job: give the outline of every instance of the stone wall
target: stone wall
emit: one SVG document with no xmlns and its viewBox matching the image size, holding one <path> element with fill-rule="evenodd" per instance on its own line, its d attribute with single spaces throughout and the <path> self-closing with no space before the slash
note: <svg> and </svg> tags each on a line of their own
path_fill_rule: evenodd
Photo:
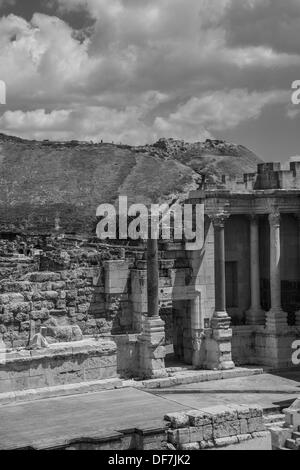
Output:
<svg viewBox="0 0 300 470">
<path fill-rule="evenodd" d="M 291 346 L 295 340 L 299 340 L 300 336 L 300 331 L 294 327 L 288 327 L 283 331 L 274 333 L 270 332 L 262 325 L 258 326 L 239 326 L 233 327 L 232 349 L 233 359 L 237 365 L 263 365 L 275 368 L 289 368 L 296 367 L 292 362 L 292 355 L 294 351 Z"/>
<path fill-rule="evenodd" d="M 41 326 L 47 327 L 46 337 L 52 337 L 54 341 L 69 341 L 75 339 L 80 340 L 83 334 L 106 334 L 112 329 L 114 320 L 112 311 L 108 312 L 105 308 L 103 280 L 101 276 L 102 268 L 82 268 L 75 271 L 47 272 L 36 272 L 25 275 L 21 281 L 2 281 L 0 285 L 0 303 L 1 307 L 0 322 L 0 330 L 3 340 L 8 347 L 19 347 L 26 346 L 34 332 L 38 332 Z"/>
<path fill-rule="evenodd" d="M 191 325 L 189 311 L 189 307 L 188 302 L 182 300 L 174 303 L 174 307 L 173 311 L 174 319 L 174 350 L 175 354 L 179 359 L 188 364 L 192 364 L 192 353 L 191 330 Z"/>
<path fill-rule="evenodd" d="M 76 342 L 53 344 L 46 349 L 40 350 L 25 350 L 18 352 L 10 352 L 0 355 L 0 393 L 6 393 L 22 391 L 33 389 L 43 389 L 51 387 L 63 386 L 69 384 L 75 384 L 113 378 L 117 378 L 117 364 L 116 345 L 113 341 L 107 340 L 97 341 L 90 339 Z"/>
<path fill-rule="evenodd" d="M 265 427 L 263 419 L 263 409 L 256 405 L 251 406 L 243 405 L 222 405 L 198 410 L 193 410 L 176 413 L 172 413 L 165 416 L 165 420 L 169 422 L 171 427 L 167 433 L 167 439 L 169 443 L 173 445 L 176 450 L 198 450 L 213 447 L 220 447 L 244 441 L 253 438 L 258 437 L 259 433 L 265 431 Z"/>
<path fill-rule="evenodd" d="M 12 269 L 11 274 L 4 279 L 0 280 L 0 338 L 8 348 L 26 347 L 34 334 L 40 331 L 41 326 L 46 326 L 45 334 L 49 342 L 54 342 L 78 340 L 87 335 L 94 335 L 106 336 L 113 332 L 125 332 L 131 329 L 132 320 L 129 318 L 128 297 L 127 291 L 116 294 L 112 289 L 110 293 L 105 293 L 105 285 L 109 286 L 109 282 L 105 277 L 105 265 L 112 259 L 121 258 L 124 254 L 122 250 L 113 247 L 109 250 L 92 245 L 78 246 L 78 242 L 63 240 L 59 242 L 55 240 L 52 246 L 40 251 L 36 254 L 26 258 L 30 261 L 22 270 Z M 4 259 L 0 257 L 0 269 Z M 13 256 L 17 258 L 15 250 Z M 130 273 L 126 272 L 127 278 Z"/>
<path fill-rule="evenodd" d="M 233 333 L 232 340 L 232 357 L 234 362 L 236 366 L 243 365 L 257 364 L 256 360 L 255 343 L 255 332 L 251 326 L 244 326 L 233 326 L 232 329 Z"/>
</svg>

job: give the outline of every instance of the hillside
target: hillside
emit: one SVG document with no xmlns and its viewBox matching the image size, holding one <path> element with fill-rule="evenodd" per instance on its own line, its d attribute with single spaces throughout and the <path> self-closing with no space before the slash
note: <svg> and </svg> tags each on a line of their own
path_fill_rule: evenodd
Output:
<svg viewBox="0 0 300 470">
<path fill-rule="evenodd" d="M 162 139 L 155 144 L 142 147 L 135 147 L 103 143 L 31 141 L 0 134 L 0 210 L 1 230 L 12 231 L 16 230 L 46 232 L 59 227 L 65 232 L 83 232 L 90 231 L 94 225 L 97 206 L 102 203 L 115 203 L 119 195 L 126 195 L 130 203 L 141 202 L 145 203 L 169 201 L 187 194 L 190 190 L 198 187 L 203 174 L 207 174 L 210 179 L 218 180 L 221 174 L 240 175 L 246 172 L 255 171 L 257 163 L 261 161 L 256 155 L 243 147 L 219 141 L 209 141 L 190 144 L 170 139 Z"/>
</svg>

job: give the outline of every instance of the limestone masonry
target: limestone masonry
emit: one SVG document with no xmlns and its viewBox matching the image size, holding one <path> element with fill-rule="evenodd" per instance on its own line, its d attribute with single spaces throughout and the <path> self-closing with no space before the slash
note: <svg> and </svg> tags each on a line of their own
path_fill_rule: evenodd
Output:
<svg viewBox="0 0 300 470">
<path fill-rule="evenodd" d="M 281 170 L 279 163 L 259 163 L 255 173 L 254 167 L 258 159 L 248 155 L 248 162 L 252 169 L 251 174 L 222 176 L 215 171 L 209 176 L 199 170 L 185 197 L 185 202 L 205 204 L 204 243 L 200 250 L 189 251 L 184 242 L 120 242 L 105 244 L 79 225 L 75 231 L 72 211 L 69 229 L 63 218 L 63 212 L 53 212 L 53 205 L 48 196 L 42 201 L 43 190 L 34 189 L 34 200 L 30 194 L 21 224 L 15 212 L 2 204 L 2 210 L 6 212 L 0 237 L 0 393 L 14 393 L 19 391 L 84 383 L 111 379 L 116 386 L 119 378 L 150 379 L 167 377 L 166 363 L 172 353 L 179 363 L 189 365 L 196 369 L 221 370 L 232 369 L 238 365 L 262 365 L 278 368 L 292 367 L 292 342 L 300 336 L 300 216 L 300 163 L 293 161 L 288 169 Z M 191 162 L 197 151 L 215 153 L 215 157 L 228 150 L 224 143 L 217 141 L 191 146 L 173 141 L 161 141 L 151 148 L 162 165 L 170 161 L 177 165 L 183 154 Z M 46 211 L 48 206 L 47 223 L 41 228 L 35 223 L 37 212 L 30 212 L 33 207 Z M 86 182 L 83 206 L 94 196 Z M 164 194 L 167 199 L 176 194 L 176 184 L 172 179 L 173 192 Z M 3 151 L 8 151 L 11 142 L 7 137 Z M 230 159 L 240 149 L 233 146 Z M 15 200 L 14 207 L 21 209 L 20 200 Z M 5 184 L 16 195 L 7 178 Z M 180 193 L 187 188 L 181 180 Z M 185 171 L 193 171 L 190 166 L 184 165 Z M 22 140 L 17 145 L 30 145 Z M 103 201 L 95 200 L 94 208 Z M 169 160 L 171 154 L 177 161 Z"/>
</svg>

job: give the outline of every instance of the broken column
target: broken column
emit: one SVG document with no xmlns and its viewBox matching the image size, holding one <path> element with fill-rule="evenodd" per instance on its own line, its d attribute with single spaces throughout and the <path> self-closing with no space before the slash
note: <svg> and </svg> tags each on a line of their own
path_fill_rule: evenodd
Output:
<svg viewBox="0 0 300 470">
<path fill-rule="evenodd" d="M 149 238 L 147 242 L 147 299 L 148 311 L 143 320 L 142 329 L 142 333 L 139 339 L 140 347 L 140 376 L 143 378 L 158 378 L 166 376 L 165 365 L 165 324 L 159 315 L 159 274 L 158 251 L 158 241 L 154 239 Z"/>
</svg>

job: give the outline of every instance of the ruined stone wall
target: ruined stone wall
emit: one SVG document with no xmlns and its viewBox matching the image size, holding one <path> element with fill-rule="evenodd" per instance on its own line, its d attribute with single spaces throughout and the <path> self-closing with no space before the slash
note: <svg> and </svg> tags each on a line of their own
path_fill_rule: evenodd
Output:
<svg viewBox="0 0 300 470">
<path fill-rule="evenodd" d="M 130 321 L 124 322 L 124 312 L 128 312 L 128 295 L 123 298 L 105 294 L 105 278 L 104 265 L 108 258 L 112 259 L 124 256 L 121 250 L 113 247 L 109 250 L 92 246 L 85 246 L 77 247 L 77 243 L 62 241 L 54 243 L 51 251 L 42 251 L 39 256 L 28 257 L 28 264 L 21 270 L 12 271 L 8 278 L 0 280 L 0 337 L 7 347 L 14 348 L 27 346 L 31 337 L 43 326 L 47 327 L 46 334 L 49 342 L 71 341 L 81 339 L 83 335 L 94 335 L 106 336 L 111 333 L 127 331 L 130 327 Z M 0 267 L 2 260 L 0 256 Z"/>
<path fill-rule="evenodd" d="M 251 439 L 257 437 L 262 437 L 261 433 L 265 431 L 262 408 L 256 405 L 221 405 L 219 406 L 209 407 L 198 410 L 193 410 L 176 413 L 170 413 L 165 416 L 165 420 L 170 423 L 170 428 L 167 432 L 167 439 L 170 444 L 174 446 L 174 450 L 199 450 L 216 447 L 223 447 Z"/>
<path fill-rule="evenodd" d="M 0 285 L 0 303 L 1 307 L 0 322 L 0 331 L 6 346 L 15 347 L 26 346 L 34 332 L 38 332 L 42 325 L 47 327 L 47 336 L 53 337 L 54 341 L 69 341 L 73 339 L 81 339 L 81 330 L 83 334 L 104 334 L 112 329 L 113 317 L 108 318 L 103 297 L 103 287 L 101 281 L 101 269 L 90 269 L 86 268 L 75 271 L 49 272 L 38 272 L 27 274 L 22 281 L 2 281 Z"/>
</svg>

